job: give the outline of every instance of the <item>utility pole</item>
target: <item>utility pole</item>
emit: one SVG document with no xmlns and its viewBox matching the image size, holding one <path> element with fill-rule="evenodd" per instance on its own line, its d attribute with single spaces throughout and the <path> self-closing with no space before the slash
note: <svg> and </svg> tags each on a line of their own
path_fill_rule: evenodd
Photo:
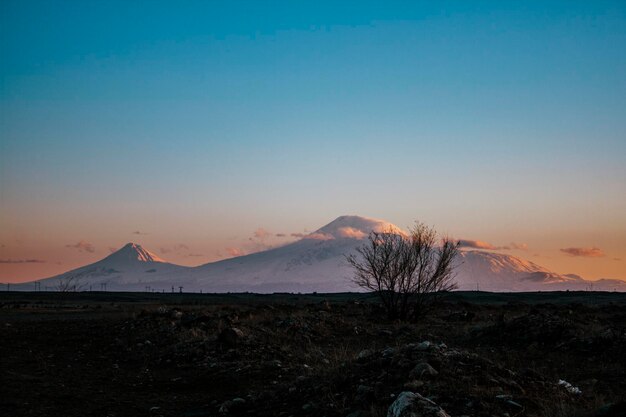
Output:
<svg viewBox="0 0 626 417">
<path fill-rule="evenodd" d="M 180 293 L 184 292 L 182 291 L 184 287 L 183 286 L 179 286 L 179 293 Z"/>
</svg>

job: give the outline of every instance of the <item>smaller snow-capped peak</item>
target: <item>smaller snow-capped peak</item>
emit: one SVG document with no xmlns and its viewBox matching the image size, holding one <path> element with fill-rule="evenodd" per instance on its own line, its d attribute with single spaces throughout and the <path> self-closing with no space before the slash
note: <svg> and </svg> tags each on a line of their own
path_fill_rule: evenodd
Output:
<svg viewBox="0 0 626 417">
<path fill-rule="evenodd" d="M 307 236 L 311 238 L 323 240 L 344 238 L 359 239 L 365 238 L 372 232 L 382 233 L 391 231 L 392 233 L 405 234 L 403 230 L 389 222 L 382 220 L 352 215 L 345 215 L 339 217 L 316 231 Z"/>
<path fill-rule="evenodd" d="M 496 273 L 504 271 L 529 273 L 540 272 L 546 273 L 551 272 L 546 269 L 530 261 L 515 257 L 515 256 L 483 251 L 471 250 L 462 250 L 460 253 L 460 257 L 462 261 L 476 266 L 480 264 L 485 267 L 490 271 Z"/>
<path fill-rule="evenodd" d="M 143 248 L 141 245 L 132 242 L 127 244 L 123 247 L 117 251 L 108 256 L 105 260 L 114 261 L 131 262 L 135 261 L 142 262 L 158 262 L 165 263 L 166 261 L 162 259 L 153 253 Z"/>
</svg>

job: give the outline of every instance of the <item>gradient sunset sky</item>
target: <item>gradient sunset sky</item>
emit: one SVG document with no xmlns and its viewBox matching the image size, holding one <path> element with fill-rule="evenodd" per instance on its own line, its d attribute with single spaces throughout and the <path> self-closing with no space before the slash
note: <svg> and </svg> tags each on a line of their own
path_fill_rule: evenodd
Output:
<svg viewBox="0 0 626 417">
<path fill-rule="evenodd" d="M 182 2 L 48 1 L 7 0 L 0 2 L 0 282 L 16 282 L 49 276 L 98 260 L 128 242 L 137 242 L 168 261 L 193 266 L 286 243 L 296 234 L 315 230 L 345 213 L 381 218 L 405 228 L 418 219 L 449 235 L 530 260 L 559 273 L 576 273 L 588 278 L 626 278 L 626 1 L 297 2 L 225 1 Z"/>
</svg>

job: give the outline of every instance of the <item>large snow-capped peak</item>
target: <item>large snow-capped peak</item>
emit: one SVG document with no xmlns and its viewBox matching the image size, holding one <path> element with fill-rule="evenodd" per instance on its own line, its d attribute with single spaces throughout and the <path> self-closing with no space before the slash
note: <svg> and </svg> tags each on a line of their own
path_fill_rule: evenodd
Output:
<svg viewBox="0 0 626 417">
<path fill-rule="evenodd" d="M 372 232 L 376 232 L 380 233 L 389 232 L 400 234 L 407 234 L 403 230 L 393 224 L 386 221 L 377 219 L 353 215 L 345 215 L 337 218 L 328 224 L 305 237 L 320 240 L 325 240 L 346 238 L 353 239 L 361 239 L 365 238 Z"/>
<path fill-rule="evenodd" d="M 69 279 L 77 280 L 93 289 L 103 288 L 108 290 L 141 291 L 148 289 L 171 292 L 174 287 L 184 287 L 185 291 L 234 292 L 340 292 L 361 290 L 350 281 L 354 271 L 346 261 L 346 255 L 354 254 L 371 232 L 390 232 L 406 235 L 404 231 L 391 223 L 381 220 L 358 216 L 341 216 L 302 239 L 279 247 L 251 254 L 193 267 L 178 266 L 167 262 L 137 244 L 130 243 L 100 261 L 41 281 L 46 285 L 54 286 Z M 615 280 L 587 281 L 580 277 L 571 275 L 560 275 L 530 261 L 504 254 L 480 250 L 462 250 L 456 260 L 455 279 L 460 290 L 512 291 L 571 290 L 584 290 L 588 288 L 626 291 L 626 282 Z M 32 285 L 24 284 L 23 289 L 32 291 Z"/>
<path fill-rule="evenodd" d="M 163 263 L 167 262 L 153 253 L 143 248 L 141 245 L 131 242 L 102 260 L 101 262 L 126 263 L 143 262 L 141 263 L 157 262 Z"/>
</svg>

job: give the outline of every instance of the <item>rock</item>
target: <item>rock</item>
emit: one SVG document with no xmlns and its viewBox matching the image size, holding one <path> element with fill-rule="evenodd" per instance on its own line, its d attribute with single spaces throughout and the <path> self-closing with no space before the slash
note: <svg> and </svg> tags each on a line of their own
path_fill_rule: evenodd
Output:
<svg viewBox="0 0 626 417">
<path fill-rule="evenodd" d="M 370 402 L 373 397 L 374 391 L 372 387 L 364 385 L 359 385 L 357 388 L 356 396 L 355 397 L 355 401 L 362 404 L 366 404 Z"/>
<path fill-rule="evenodd" d="M 508 400 L 507 399 L 506 404 L 514 408 L 521 409 L 525 408 L 520 404 L 512 400 Z"/>
<path fill-rule="evenodd" d="M 244 333 L 240 329 L 233 327 L 228 327 L 230 328 L 223 329 L 220 333 L 218 337 L 219 342 L 228 346 L 233 347 L 237 345 L 244 337 Z"/>
<path fill-rule="evenodd" d="M 395 355 L 397 351 L 395 348 L 389 347 L 387 348 L 385 348 L 381 353 L 381 354 L 383 358 L 387 358 L 391 357 Z"/>
<path fill-rule="evenodd" d="M 231 401 L 229 400 L 227 400 L 220 405 L 219 409 L 219 413 L 223 414 L 227 414 L 229 411 L 232 405 Z"/>
<path fill-rule="evenodd" d="M 420 380 L 413 380 L 404 384 L 404 388 L 408 389 L 409 390 L 414 391 L 424 386 L 424 382 Z"/>
<path fill-rule="evenodd" d="M 309 412 L 313 410 L 313 405 L 311 403 L 307 403 L 302 406 L 302 410 L 306 412 Z"/>
<path fill-rule="evenodd" d="M 418 343 L 415 347 L 416 350 L 421 351 L 425 351 L 431 349 L 431 347 L 434 345 L 429 341 L 425 341 Z"/>
<path fill-rule="evenodd" d="M 226 401 L 221 404 L 219 409 L 219 413 L 223 414 L 227 414 L 232 411 L 237 409 L 244 405 L 247 402 L 242 398 L 237 397 L 231 400 Z"/>
<path fill-rule="evenodd" d="M 369 412 L 361 410 L 357 410 L 357 411 L 352 412 L 345 417 L 371 417 L 371 415 Z"/>
<path fill-rule="evenodd" d="M 558 385 L 563 387 L 571 394 L 579 395 L 582 393 L 580 389 L 579 388 L 574 386 L 568 382 L 564 380 L 558 380 Z"/>
<path fill-rule="evenodd" d="M 410 373 L 411 378 L 415 378 L 430 377 L 438 375 L 439 372 L 432 367 L 432 366 L 425 362 L 421 362 L 416 365 Z"/>
<path fill-rule="evenodd" d="M 431 400 L 420 395 L 421 394 L 405 391 L 398 395 L 397 399 L 392 403 L 388 410 L 387 417 L 450 417 L 444 410 Z"/>
<path fill-rule="evenodd" d="M 374 351 L 371 349 L 366 349 L 361 351 L 357 354 L 356 359 L 359 361 L 363 361 L 373 356 L 374 355 Z"/>
<path fill-rule="evenodd" d="M 626 401 L 621 401 L 617 403 L 612 403 L 606 404 L 599 408 L 596 412 L 591 415 L 594 417 L 615 417 L 622 416 L 626 415 Z"/>
</svg>

